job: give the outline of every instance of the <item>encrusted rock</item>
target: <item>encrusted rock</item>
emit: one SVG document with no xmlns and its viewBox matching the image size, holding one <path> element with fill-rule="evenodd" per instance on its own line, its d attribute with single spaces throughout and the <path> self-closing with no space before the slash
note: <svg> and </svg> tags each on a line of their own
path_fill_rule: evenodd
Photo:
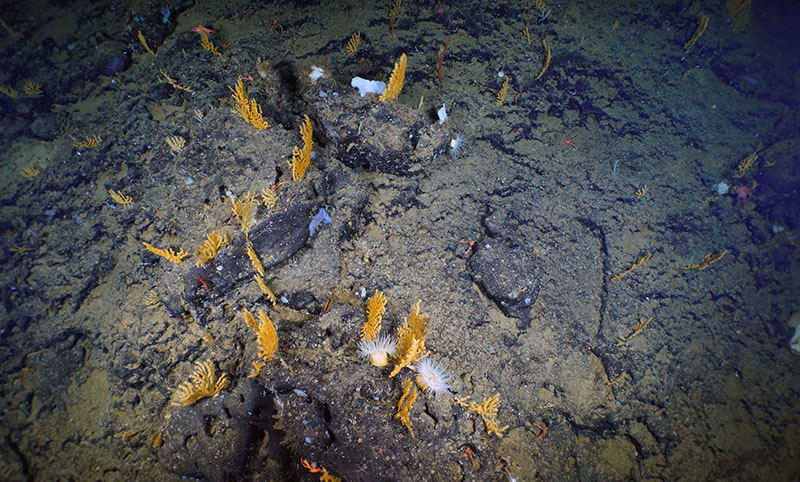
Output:
<svg viewBox="0 0 800 482">
<path fill-rule="evenodd" d="M 353 88 L 343 86 L 330 78 L 322 78 L 317 83 L 310 86 L 306 93 L 306 100 L 317 109 L 317 122 L 325 128 L 320 135 L 333 144 L 330 149 L 335 157 L 351 168 L 361 167 L 367 170 L 406 176 L 420 172 L 433 158 L 446 152 L 449 143 L 448 130 L 428 121 L 422 113 L 398 102 L 379 102 L 376 96 L 361 97 Z"/>
</svg>

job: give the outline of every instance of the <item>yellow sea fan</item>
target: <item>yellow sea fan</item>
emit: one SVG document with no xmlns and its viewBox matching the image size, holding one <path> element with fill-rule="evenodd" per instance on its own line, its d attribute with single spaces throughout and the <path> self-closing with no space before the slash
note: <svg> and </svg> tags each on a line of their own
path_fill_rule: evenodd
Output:
<svg viewBox="0 0 800 482">
<path fill-rule="evenodd" d="M 187 252 L 180 248 L 177 252 L 172 249 L 164 249 L 158 248 L 146 242 L 143 242 L 144 247 L 151 252 L 168 260 L 172 262 L 177 264 L 182 262 L 185 258 L 189 256 Z"/>
<path fill-rule="evenodd" d="M 253 247 L 252 243 L 248 242 L 246 245 L 246 251 L 251 263 L 258 273 L 259 275 L 264 276 L 264 270 L 263 266 L 256 253 Z"/>
<path fill-rule="evenodd" d="M 254 278 L 260 288 L 270 301 L 273 306 L 277 304 L 277 299 L 273 292 L 268 288 L 265 282 L 261 276 L 254 274 Z"/>
<path fill-rule="evenodd" d="M 468 397 L 461 399 L 456 398 L 456 403 L 461 406 L 471 411 L 480 415 L 486 426 L 487 432 L 493 433 L 502 439 L 504 433 L 509 427 L 508 425 L 500 427 L 497 419 L 497 415 L 499 407 L 500 394 L 499 392 L 494 395 L 486 399 L 480 404 L 473 402 L 467 402 Z"/>
<path fill-rule="evenodd" d="M 147 42 L 141 30 L 139 30 L 137 36 L 140 43 L 145 49 L 145 50 L 151 54 L 151 55 L 156 56 L 156 54 L 151 48 Z"/>
<path fill-rule="evenodd" d="M 303 151 L 296 146 L 294 146 L 292 154 L 292 161 L 289 161 L 289 166 L 291 167 L 293 180 L 301 180 L 304 176 L 305 172 L 310 164 L 310 156 L 305 156 Z"/>
<path fill-rule="evenodd" d="M 248 192 L 241 201 L 232 196 L 231 198 L 233 213 L 239 221 L 242 229 L 246 237 L 248 236 L 249 230 L 255 223 L 255 212 L 258 204 L 256 199 Z"/>
<path fill-rule="evenodd" d="M 109 194 L 114 201 L 124 207 L 128 207 L 134 203 L 131 197 L 126 195 L 119 191 L 109 190 L 108 191 Z"/>
<path fill-rule="evenodd" d="M 254 316 L 246 309 L 243 310 L 243 315 L 246 323 L 250 328 L 257 329 L 258 325 L 258 322 Z"/>
<path fill-rule="evenodd" d="M 384 91 L 379 98 L 380 101 L 391 100 L 395 100 L 398 96 L 403 86 L 404 79 L 407 63 L 407 57 L 405 53 L 403 53 L 398 62 L 396 62 L 388 83 Z"/>
<path fill-rule="evenodd" d="M 228 87 L 233 92 L 232 97 L 235 103 L 234 112 L 241 116 L 244 120 L 261 130 L 271 127 L 263 118 L 262 111 L 260 106 L 255 99 L 249 99 L 241 77 L 239 77 L 235 88 Z"/>
<path fill-rule="evenodd" d="M 166 136 L 165 141 L 170 148 L 173 153 L 175 154 L 179 153 L 183 150 L 186 145 L 186 140 L 180 136 L 175 135 L 173 136 Z"/>
<path fill-rule="evenodd" d="M 421 315 L 420 311 L 421 299 L 413 307 L 408 319 L 404 321 L 403 325 L 398 328 L 398 343 L 394 368 L 389 376 L 393 377 L 403 368 L 427 356 L 425 349 L 425 339 L 427 331 L 428 318 Z"/>
<path fill-rule="evenodd" d="M 221 53 L 217 49 L 209 38 L 207 33 L 201 29 L 200 36 L 200 41 L 202 48 L 210 52 L 216 56 L 221 56 Z"/>
<path fill-rule="evenodd" d="M 270 319 L 263 310 L 259 309 L 258 314 L 260 321 L 255 328 L 255 330 L 259 346 L 258 357 L 266 361 L 272 359 L 278 348 L 278 336 L 274 325 Z"/>
<path fill-rule="evenodd" d="M 254 98 L 249 100 L 247 119 L 249 123 L 255 127 L 260 130 L 264 130 L 270 127 L 270 124 L 264 120 L 261 107 Z"/>
<path fill-rule="evenodd" d="M 406 344 L 402 353 L 398 347 L 394 364 L 396 364 L 389 376 L 391 378 L 398 374 L 402 369 L 409 366 L 414 362 L 426 356 L 424 350 L 420 349 L 421 344 L 421 340 L 415 339 L 411 339 L 410 343 Z"/>
<path fill-rule="evenodd" d="M 194 93 L 195 92 L 191 89 L 178 83 L 178 82 L 166 73 L 163 69 L 159 69 L 159 71 L 164 78 L 165 81 L 174 88 L 180 90 L 190 93 Z M 198 117 L 202 120 L 202 114 Z M 196 108 L 194 112 L 199 112 Z"/>
<path fill-rule="evenodd" d="M 150 309 L 153 310 L 161 308 L 162 304 L 159 298 L 158 294 L 154 288 L 146 294 L 142 299 L 142 303 Z"/>
<path fill-rule="evenodd" d="M 42 94 L 41 86 L 38 82 L 29 80 L 23 84 L 23 92 L 28 96 L 34 96 L 32 97 L 38 96 Z"/>
<path fill-rule="evenodd" d="M 733 177 L 738 178 L 742 178 L 750 167 L 751 167 L 758 158 L 758 153 L 754 153 L 742 160 L 739 164 L 737 168 L 737 172 L 735 173 Z"/>
<path fill-rule="evenodd" d="M 497 106 L 502 106 L 504 102 L 508 92 L 509 84 L 509 79 L 507 76 L 502 86 L 497 95 L 496 102 Z"/>
<path fill-rule="evenodd" d="M 355 32 L 351 37 L 347 45 L 346 50 L 348 55 L 354 54 L 358 49 L 360 45 L 361 39 L 360 32 Z"/>
<path fill-rule="evenodd" d="M 299 180 L 303 178 L 306 170 L 310 164 L 311 154 L 313 143 L 312 137 L 313 135 L 313 129 L 308 115 L 304 115 L 305 121 L 301 124 L 300 131 L 303 142 L 303 149 L 296 146 L 293 149 L 293 157 L 292 161 L 288 161 L 289 166 L 291 167 L 293 180 Z"/>
<path fill-rule="evenodd" d="M 322 467 L 322 473 L 320 476 L 319 481 L 322 482 L 342 482 L 342 479 L 328 472 L 328 470 L 324 467 Z"/>
<path fill-rule="evenodd" d="M 265 362 L 258 360 L 260 361 L 253 361 L 252 363 L 253 367 L 251 371 L 247 376 L 247 378 L 254 378 L 258 376 L 261 372 L 263 368 L 266 364 Z"/>
<path fill-rule="evenodd" d="M 699 18 L 699 22 L 695 32 L 691 38 L 684 44 L 683 49 L 689 49 L 694 46 L 697 41 L 700 37 L 705 32 L 708 25 L 709 18 L 708 15 L 704 15 Z"/>
<path fill-rule="evenodd" d="M 30 178 L 38 177 L 41 173 L 43 171 L 38 167 L 25 167 L 20 170 L 20 174 L 25 178 L 31 179 Z"/>
<path fill-rule="evenodd" d="M 545 58 L 539 73 L 534 80 L 537 80 L 542 77 L 547 70 L 550 64 L 552 56 L 552 52 L 550 46 L 547 45 L 545 39 L 542 39 L 542 43 L 545 51 Z"/>
<path fill-rule="evenodd" d="M 685 266 L 680 267 L 681 270 L 703 270 L 722 259 L 729 251 L 725 249 L 718 253 L 710 253 L 706 255 L 702 258 L 701 262 L 696 264 L 692 264 Z"/>
<path fill-rule="evenodd" d="M 264 188 L 266 189 L 262 189 L 262 201 L 267 208 L 273 209 L 277 206 L 278 198 L 276 192 L 272 189 L 268 189 Z"/>
<path fill-rule="evenodd" d="M 73 147 L 80 148 L 91 148 L 96 147 L 101 143 L 101 138 L 96 135 L 91 136 L 86 136 L 83 141 L 79 141 L 73 137 Z"/>
<path fill-rule="evenodd" d="M 198 248 L 198 260 L 195 266 L 204 266 L 206 262 L 214 258 L 222 247 L 230 240 L 225 233 L 221 235 L 215 232 L 207 233 L 205 243 Z"/>
<path fill-rule="evenodd" d="M 243 84 L 241 77 L 237 79 L 237 84 L 235 88 L 229 86 L 228 88 L 232 91 L 232 97 L 235 103 L 233 110 L 246 120 L 248 120 L 248 115 L 247 117 L 249 99 Z"/>
<path fill-rule="evenodd" d="M 190 381 L 182 383 L 176 391 L 174 400 L 170 403 L 174 406 L 185 406 L 193 404 L 203 398 L 215 395 L 221 392 L 228 384 L 227 376 L 223 374 L 218 379 L 215 373 L 214 364 L 210 361 L 197 362 L 195 370 L 190 377 Z"/>
<path fill-rule="evenodd" d="M 399 419 L 403 425 L 407 428 L 414 438 L 414 435 L 410 418 L 410 412 L 418 395 L 418 392 L 410 380 L 405 379 L 403 383 L 403 393 L 398 401 L 397 407 L 397 411 L 393 418 Z"/>
<path fill-rule="evenodd" d="M 750 21 L 750 15 L 751 5 L 753 0 L 726 0 L 726 8 L 733 21 L 733 28 L 734 32 L 737 32 Z"/>
<path fill-rule="evenodd" d="M 0 92 L 11 98 L 16 98 L 20 95 L 19 94 L 16 90 L 8 86 L 4 85 L 0 85 Z"/>
<path fill-rule="evenodd" d="M 367 311 L 367 318 L 361 329 L 360 336 L 362 340 L 365 339 L 374 340 L 378 332 L 379 332 L 382 321 L 382 316 L 385 312 L 385 306 L 387 302 L 387 299 L 383 293 L 376 289 L 374 294 L 368 302 Z"/>
<path fill-rule="evenodd" d="M 421 350 L 424 351 L 425 347 L 424 342 L 426 337 L 429 318 L 424 316 L 420 312 L 421 300 L 419 300 L 413 307 L 409 316 L 408 323 L 408 328 L 409 326 L 413 338 L 421 340 Z"/>
</svg>

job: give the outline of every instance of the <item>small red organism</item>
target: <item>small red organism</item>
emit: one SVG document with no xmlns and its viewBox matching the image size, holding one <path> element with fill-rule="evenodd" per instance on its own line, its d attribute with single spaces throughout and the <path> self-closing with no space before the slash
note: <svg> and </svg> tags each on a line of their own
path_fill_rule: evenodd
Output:
<svg viewBox="0 0 800 482">
<path fill-rule="evenodd" d="M 192 31 L 200 33 L 200 32 L 204 32 L 207 34 L 212 34 L 217 32 L 214 29 L 208 28 L 202 25 L 195 26 L 197 27 L 192 28 Z"/>
</svg>

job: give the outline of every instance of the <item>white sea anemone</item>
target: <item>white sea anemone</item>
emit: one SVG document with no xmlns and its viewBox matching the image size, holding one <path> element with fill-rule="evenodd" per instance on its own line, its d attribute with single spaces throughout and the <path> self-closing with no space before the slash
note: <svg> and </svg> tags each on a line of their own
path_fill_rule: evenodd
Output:
<svg viewBox="0 0 800 482">
<path fill-rule="evenodd" d="M 362 339 L 358 345 L 361 356 L 368 359 L 372 365 L 380 367 L 387 365 L 388 359 L 395 354 L 397 346 L 397 342 L 388 335 L 378 334 L 374 340 L 366 339 Z"/>
<path fill-rule="evenodd" d="M 453 376 L 446 371 L 442 365 L 441 361 L 434 361 L 431 357 L 426 357 L 415 364 L 414 368 L 417 372 L 417 382 L 421 389 L 430 395 L 438 396 L 452 388 Z"/>
<path fill-rule="evenodd" d="M 460 134 L 456 134 L 455 138 L 450 140 L 450 155 L 456 155 L 460 152 L 463 147 L 463 138 Z"/>
</svg>

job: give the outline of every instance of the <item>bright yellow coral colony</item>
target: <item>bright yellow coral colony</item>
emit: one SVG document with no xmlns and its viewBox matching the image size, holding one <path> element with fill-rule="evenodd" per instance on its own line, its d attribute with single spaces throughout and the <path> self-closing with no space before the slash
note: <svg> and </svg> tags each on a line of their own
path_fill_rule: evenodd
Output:
<svg viewBox="0 0 800 482">
<path fill-rule="evenodd" d="M 259 275 L 264 276 L 265 271 L 261 262 L 251 242 L 247 241 L 245 248 L 246 248 L 246 252 L 250 260 L 252 265 Z"/>
<path fill-rule="evenodd" d="M 249 192 L 245 195 L 243 200 L 238 200 L 231 194 L 232 209 L 235 216 L 239 222 L 246 239 L 248 240 L 249 230 L 255 223 L 255 212 L 258 205 L 258 202 L 254 196 Z"/>
<path fill-rule="evenodd" d="M 313 143 L 312 137 L 313 135 L 313 130 L 309 116 L 305 114 L 303 125 L 301 123 L 300 132 L 303 142 L 303 149 L 296 146 L 293 149 L 293 156 L 291 161 L 287 161 L 292 171 L 292 176 L 293 180 L 301 180 L 310 164 L 311 154 Z"/>
<path fill-rule="evenodd" d="M 398 328 L 398 339 L 397 352 L 394 358 L 394 367 L 389 376 L 393 377 L 399 373 L 401 369 L 423 358 L 428 354 L 425 349 L 425 339 L 427 332 L 427 328 L 429 319 L 420 314 L 420 310 L 421 300 L 419 300 L 412 309 L 408 319 L 405 320 L 402 326 Z"/>
<path fill-rule="evenodd" d="M 146 40 L 141 30 L 139 30 L 137 36 L 140 43 L 145 49 L 148 52 L 153 56 L 155 57 L 157 55 L 149 45 Z"/>
<path fill-rule="evenodd" d="M 385 308 L 387 300 L 383 292 L 376 289 L 374 295 L 369 299 L 367 309 L 367 318 L 361 329 L 361 339 L 369 339 L 374 340 L 379 330 L 382 322 L 382 317 L 386 310 Z"/>
<path fill-rule="evenodd" d="M 102 141 L 100 137 L 96 135 L 91 136 L 85 136 L 84 140 L 80 141 L 74 138 L 73 139 L 73 147 L 81 149 L 82 148 L 93 148 L 98 146 Z"/>
<path fill-rule="evenodd" d="M 545 57 L 540 71 L 534 80 L 537 80 L 542 77 L 547 70 L 550 64 L 552 57 L 552 52 L 550 46 L 547 45 L 545 39 L 543 39 L 542 42 L 545 53 Z"/>
<path fill-rule="evenodd" d="M 396 62 L 388 83 L 382 94 L 380 95 L 379 100 L 383 102 L 387 100 L 396 100 L 403 86 L 404 79 L 407 63 L 407 57 L 405 53 L 403 53 L 398 62 Z"/>
<path fill-rule="evenodd" d="M 210 39 L 207 33 L 203 29 L 200 32 L 200 39 L 201 47 L 216 56 L 221 56 L 221 54 Z"/>
<path fill-rule="evenodd" d="M 402 424 L 408 429 L 412 437 L 414 437 L 410 415 L 411 410 L 419 392 L 409 379 L 405 379 L 403 383 L 403 393 L 398 401 L 397 407 L 397 411 L 394 416 L 395 419 L 399 419 Z"/>
<path fill-rule="evenodd" d="M 264 362 L 271 360 L 278 349 L 278 336 L 274 325 L 270 319 L 263 310 L 259 309 L 258 312 L 259 321 L 247 309 L 243 309 L 243 313 L 246 323 L 255 331 L 257 342 L 259 346 L 258 356 L 262 361 L 253 362 L 254 369 L 248 377 L 254 377 L 258 375 L 265 364 Z"/>
<path fill-rule="evenodd" d="M 270 127 L 269 123 L 264 120 L 262 115 L 262 111 L 260 106 L 255 99 L 249 99 L 243 83 L 241 76 L 237 82 L 236 88 L 228 87 L 233 92 L 232 97 L 235 102 L 234 112 L 241 116 L 244 120 L 260 130 L 266 129 Z"/>
<path fill-rule="evenodd" d="M 254 274 L 254 279 L 261 290 L 266 296 L 270 301 L 274 308 L 277 303 L 277 298 L 271 290 L 266 284 L 263 278 L 257 274 Z"/>
<path fill-rule="evenodd" d="M 170 403 L 174 406 L 183 406 L 192 405 L 200 399 L 219 394 L 228 384 L 227 376 L 223 374 L 219 377 L 216 376 L 214 365 L 210 360 L 203 362 L 197 362 L 195 370 L 190 377 L 190 381 L 182 383 L 176 391 L 174 400 Z"/>
<path fill-rule="evenodd" d="M 366 320 L 360 331 L 360 341 L 358 345 L 361 356 L 369 360 L 372 365 L 379 367 L 386 366 L 390 357 L 394 356 L 398 344 L 388 335 L 380 335 L 379 333 L 387 300 L 383 292 L 376 290 L 375 293 L 368 302 Z"/>
<path fill-rule="evenodd" d="M 198 248 L 198 260 L 195 266 L 203 266 L 210 260 L 216 256 L 221 247 L 228 243 L 229 239 L 225 234 L 219 234 L 215 232 L 212 232 L 207 234 L 204 244 Z"/>
<path fill-rule="evenodd" d="M 484 422 L 488 433 L 493 433 L 502 439 L 503 432 L 509 428 L 508 425 L 500 427 L 497 419 L 497 415 L 499 407 L 500 393 L 494 395 L 486 399 L 480 404 L 474 402 L 468 401 L 468 397 L 461 399 L 456 398 L 456 403 L 461 406 L 471 411 L 480 415 Z"/>
<path fill-rule="evenodd" d="M 182 262 L 185 258 L 189 256 L 189 253 L 182 249 L 175 251 L 172 249 L 164 249 L 158 248 L 146 242 L 143 242 L 144 247 L 149 251 L 170 261 L 177 264 Z"/>
<path fill-rule="evenodd" d="M 502 106 L 504 102 L 508 92 L 509 86 L 509 79 L 507 76 L 496 97 L 496 105 Z"/>
<path fill-rule="evenodd" d="M 630 335 L 622 339 L 617 343 L 616 343 L 611 346 L 618 347 L 623 346 L 629 342 L 633 338 L 639 335 L 650 323 L 653 319 L 653 317 L 645 318 L 641 317 L 634 327 L 634 328 Z"/>
<path fill-rule="evenodd" d="M 124 194 L 120 191 L 108 190 L 109 195 L 115 202 L 124 207 L 128 207 L 133 204 L 133 200 L 131 197 Z"/>
<path fill-rule="evenodd" d="M 641 257 L 634 262 L 632 266 L 627 269 L 619 274 L 612 277 L 611 276 L 611 280 L 614 281 L 622 278 L 634 270 L 642 265 L 650 259 L 653 253 L 648 253 Z"/>
<path fill-rule="evenodd" d="M 701 262 L 696 264 L 692 264 L 685 266 L 680 267 L 681 270 L 703 270 L 722 259 L 729 251 L 725 249 L 717 253 L 711 253 L 707 254 L 702 258 Z"/>
<path fill-rule="evenodd" d="M 733 177 L 738 178 L 742 178 L 750 167 L 751 167 L 758 158 L 758 153 L 754 153 L 742 160 L 739 164 L 737 168 L 737 172 L 735 173 Z"/>
<path fill-rule="evenodd" d="M 360 45 L 361 39 L 360 32 L 357 32 L 352 35 L 347 44 L 346 49 L 348 56 L 353 55 L 358 49 Z"/>
<path fill-rule="evenodd" d="M 262 201 L 266 207 L 270 209 L 270 210 L 275 209 L 278 203 L 278 198 L 276 193 L 274 189 L 270 189 L 264 188 L 262 191 Z"/>
</svg>

